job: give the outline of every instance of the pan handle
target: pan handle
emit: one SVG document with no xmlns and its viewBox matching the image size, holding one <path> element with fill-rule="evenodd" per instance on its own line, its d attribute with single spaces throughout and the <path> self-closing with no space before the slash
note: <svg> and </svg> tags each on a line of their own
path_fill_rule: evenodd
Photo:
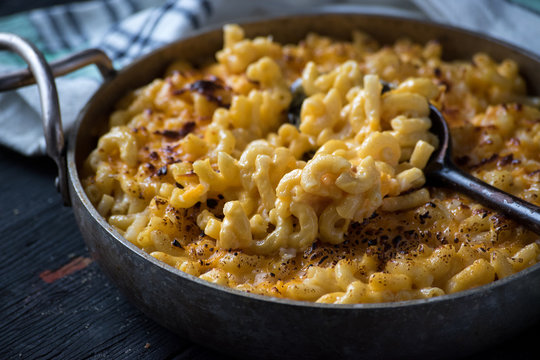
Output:
<svg viewBox="0 0 540 360">
<path fill-rule="evenodd" d="M 58 176 L 55 180 L 56 187 L 63 197 L 64 205 L 69 206 L 70 202 L 67 172 L 66 153 L 66 143 L 63 131 L 58 98 L 54 77 L 63 75 L 88 65 L 95 64 L 98 68 L 105 81 L 112 79 L 116 73 L 111 61 L 104 52 L 98 49 L 92 49 L 83 51 L 54 62 L 49 65 L 40 51 L 33 45 L 26 40 L 16 35 L 7 33 L 0 33 L 0 49 L 6 49 L 17 53 L 28 65 L 29 69 L 20 70 L 0 76 L 0 91 L 12 90 L 20 87 L 37 83 L 39 91 L 42 114 L 43 127 L 48 155 L 55 161 L 58 169 Z"/>
</svg>

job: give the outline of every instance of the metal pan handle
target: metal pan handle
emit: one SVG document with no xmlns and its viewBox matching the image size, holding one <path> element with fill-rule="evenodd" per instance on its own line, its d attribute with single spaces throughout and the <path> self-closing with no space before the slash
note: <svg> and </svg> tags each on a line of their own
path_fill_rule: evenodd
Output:
<svg viewBox="0 0 540 360">
<path fill-rule="evenodd" d="M 58 98 L 54 77 L 63 75 L 88 65 L 95 64 L 106 81 L 114 77 L 116 73 L 111 61 L 105 53 L 97 48 L 83 51 L 54 62 L 49 65 L 40 51 L 33 45 L 26 40 L 16 35 L 7 33 L 0 33 L 0 49 L 5 49 L 15 52 L 24 59 L 29 68 L 0 76 L 0 91 L 11 90 L 36 83 L 39 88 L 43 127 L 48 155 L 55 161 L 58 169 L 58 176 L 55 181 L 57 189 L 61 194 L 65 205 L 69 207 L 70 201 L 67 172 L 66 153 L 66 142 L 63 131 Z"/>
</svg>

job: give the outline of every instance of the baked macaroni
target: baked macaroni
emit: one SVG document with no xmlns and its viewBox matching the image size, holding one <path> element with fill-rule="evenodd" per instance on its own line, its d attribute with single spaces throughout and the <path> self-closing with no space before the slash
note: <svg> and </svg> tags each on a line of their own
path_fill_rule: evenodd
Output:
<svg viewBox="0 0 540 360">
<path fill-rule="evenodd" d="M 455 160 L 467 171 L 501 189 L 540 205 L 540 115 L 538 98 L 527 97 L 516 63 L 506 59 L 499 64 L 483 53 L 475 55 L 471 61 L 443 62 L 441 45 L 434 41 L 421 45 L 405 40 L 381 47 L 365 33 L 353 32 L 352 41 L 340 41 L 313 34 L 296 45 L 280 45 L 268 37 L 246 39 L 240 26 L 230 25 L 224 27 L 224 48 L 216 53 L 216 61 L 197 67 L 182 61 L 172 63 L 164 76 L 126 96 L 109 119 L 109 127 L 85 163 L 84 190 L 99 212 L 129 241 L 169 265 L 213 283 L 264 295 L 329 303 L 387 302 L 439 296 L 494 282 L 540 261 L 539 236 L 498 214 L 453 191 L 426 187 L 423 169 L 439 143 L 430 131 L 429 101 L 440 109 L 451 127 L 455 145 Z M 297 123 L 289 123 L 287 115 L 293 99 L 291 84 L 298 78 L 305 96 Z M 392 90 L 382 93 L 381 79 L 392 84 Z"/>
</svg>

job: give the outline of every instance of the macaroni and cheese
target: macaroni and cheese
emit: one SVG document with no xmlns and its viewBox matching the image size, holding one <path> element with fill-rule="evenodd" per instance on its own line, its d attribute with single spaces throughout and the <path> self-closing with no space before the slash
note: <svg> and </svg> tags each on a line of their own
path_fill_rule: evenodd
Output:
<svg viewBox="0 0 540 360">
<path fill-rule="evenodd" d="M 97 210 L 129 241 L 169 265 L 213 283 L 264 295 L 329 303 L 387 302 L 438 296 L 486 284 L 518 272 L 540 260 L 539 236 L 498 214 L 453 191 L 426 187 L 423 169 L 438 145 L 436 136 L 430 133 L 429 102 L 441 109 L 453 132 L 456 162 L 467 171 L 501 189 L 540 205 L 540 120 L 539 99 L 526 96 L 525 85 L 513 60 L 495 61 L 485 54 L 476 54 L 471 61 L 443 62 L 441 45 L 434 41 L 421 45 L 405 40 L 381 47 L 365 33 L 353 32 L 352 41 L 339 41 L 310 33 L 300 44 L 282 45 L 265 36 L 247 40 L 237 24 L 224 27 L 224 46 L 216 55 L 216 61 L 196 66 L 180 61 L 172 63 L 164 76 L 124 97 L 109 120 L 109 128 L 85 163 L 84 189 Z M 298 122 L 287 120 L 294 94 L 290 85 L 299 78 L 304 96 Z M 392 84 L 392 90 L 382 93 L 381 80 Z"/>
</svg>

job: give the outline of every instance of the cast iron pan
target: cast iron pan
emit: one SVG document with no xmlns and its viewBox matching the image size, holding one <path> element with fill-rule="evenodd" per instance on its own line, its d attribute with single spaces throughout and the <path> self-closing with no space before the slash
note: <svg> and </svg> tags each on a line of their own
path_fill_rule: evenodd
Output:
<svg viewBox="0 0 540 360">
<path fill-rule="evenodd" d="M 162 76 L 167 65 L 174 59 L 181 58 L 196 63 L 209 58 L 223 45 L 221 29 L 200 32 L 155 51 L 132 64 L 116 74 L 109 60 L 98 50 L 89 50 L 52 65 L 52 71 L 35 48 L 14 35 L 1 34 L 0 45 L 18 53 L 28 62 L 40 88 L 44 123 L 49 155 L 58 163 L 60 173 L 57 183 L 66 203 L 72 206 L 80 229 L 92 256 L 97 260 L 102 269 L 133 303 L 154 320 L 182 336 L 204 345 L 237 357 L 252 358 L 393 358 L 446 358 L 467 355 L 514 335 L 540 319 L 540 264 L 494 283 L 459 293 L 425 300 L 415 300 L 395 303 L 342 305 L 318 304 L 273 298 L 246 293 L 212 284 L 161 263 L 126 240 L 100 216 L 84 193 L 79 176 L 83 162 L 96 145 L 98 136 L 103 132 L 114 105 L 123 94 Z M 483 50 L 497 60 L 508 58 L 515 60 L 528 81 L 530 94 L 540 94 L 540 59 L 522 50 L 479 34 L 437 24 L 400 18 L 350 13 L 326 12 L 259 20 L 242 24 L 247 37 L 272 34 L 275 40 L 282 43 L 298 43 L 309 31 L 340 38 L 349 38 L 353 29 L 365 30 L 384 45 L 404 36 L 421 43 L 437 38 L 442 43 L 445 59 L 469 59 L 473 53 Z M 106 80 L 82 111 L 66 145 L 61 130 L 57 98 L 53 75 L 60 75 L 91 63 L 97 64 Z M 24 71 L 6 76 L 0 80 L 0 89 L 8 89 L 32 83 L 34 76 Z"/>
</svg>

